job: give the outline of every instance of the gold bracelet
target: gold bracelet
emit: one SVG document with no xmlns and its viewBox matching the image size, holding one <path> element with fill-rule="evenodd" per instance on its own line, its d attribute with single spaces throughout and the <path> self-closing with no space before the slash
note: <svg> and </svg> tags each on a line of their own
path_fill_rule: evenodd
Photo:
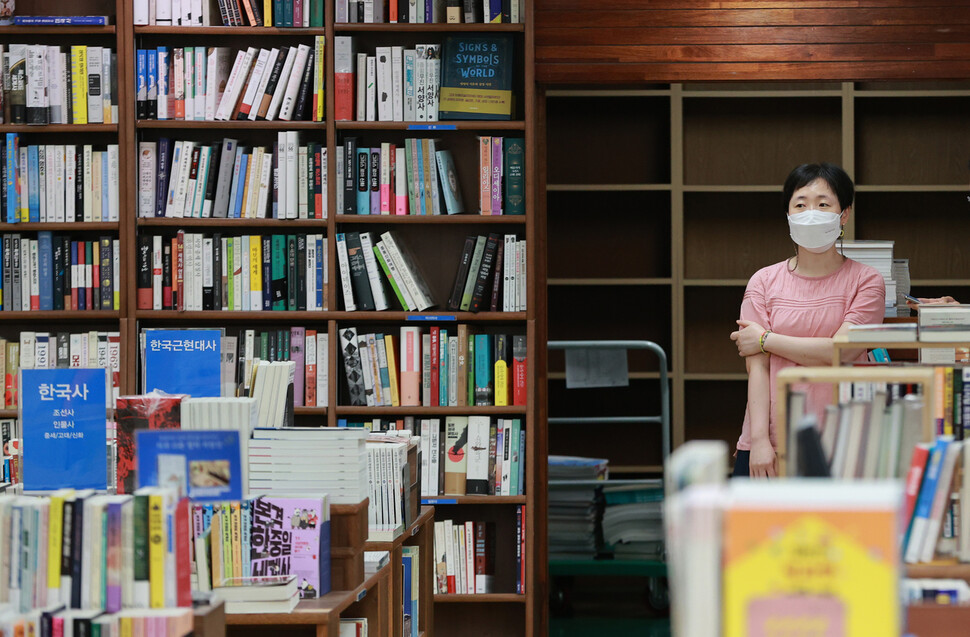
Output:
<svg viewBox="0 0 970 637">
<path fill-rule="evenodd" d="M 767 336 L 773 331 L 769 330 L 765 330 L 762 334 L 760 338 L 760 348 L 762 353 L 770 356 L 770 353 L 765 350 L 765 343 Z"/>
</svg>

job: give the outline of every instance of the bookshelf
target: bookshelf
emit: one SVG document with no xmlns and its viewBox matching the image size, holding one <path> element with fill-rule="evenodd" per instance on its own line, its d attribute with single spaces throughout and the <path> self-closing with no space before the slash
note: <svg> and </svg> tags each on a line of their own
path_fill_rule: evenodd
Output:
<svg viewBox="0 0 970 637">
<path fill-rule="evenodd" d="M 673 445 L 692 439 L 724 439 L 734 449 L 746 405 L 746 369 L 728 336 L 733 329 L 747 280 L 755 271 L 793 254 L 780 200 L 781 185 L 790 168 L 807 161 L 831 161 L 843 166 L 857 183 L 857 196 L 846 230 L 847 239 L 893 239 L 897 258 L 909 258 L 915 295 L 970 298 L 969 261 L 952 224 L 965 213 L 965 160 L 953 154 L 970 140 L 970 130 L 955 115 L 970 102 L 968 82 L 751 82 L 639 84 L 612 86 L 546 86 L 539 91 L 539 124 L 544 128 L 546 168 L 539 185 L 548 231 L 548 285 L 549 339 L 587 338 L 605 328 L 617 338 L 646 339 L 662 344 L 670 359 Z M 609 456 L 612 465 L 644 474 L 644 464 L 660 467 L 660 434 L 648 432 L 655 457 L 634 462 L 616 444 L 591 448 L 587 435 L 577 429 L 558 429 L 550 442 L 550 453 Z M 640 409 L 655 410 L 650 389 L 657 370 L 650 360 L 629 356 L 633 400 L 609 389 L 596 396 L 621 414 L 636 400 Z M 549 404 L 573 415 L 592 414 L 590 401 L 571 400 L 565 389 L 563 359 L 552 354 L 548 365 Z M 596 223 L 595 249 L 609 258 L 575 259 L 574 255 L 590 250 L 590 214 L 610 210 L 610 223 Z M 640 430 L 628 429 L 619 435 L 640 436 Z"/>
</svg>

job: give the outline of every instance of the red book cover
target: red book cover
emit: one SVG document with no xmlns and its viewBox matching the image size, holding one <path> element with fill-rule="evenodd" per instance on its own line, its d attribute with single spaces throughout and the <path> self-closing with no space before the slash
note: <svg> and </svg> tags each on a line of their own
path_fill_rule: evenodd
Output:
<svg viewBox="0 0 970 637">
<path fill-rule="evenodd" d="M 108 337 L 109 349 L 108 347 L 109 361 L 111 368 L 112 388 L 116 389 L 120 388 L 120 334 L 113 334 L 109 333 Z"/>
<path fill-rule="evenodd" d="M 324 194 L 322 187 L 322 152 L 320 147 L 316 147 L 314 154 L 313 162 L 314 196 L 314 213 L 313 218 L 318 219 L 323 219 Z M 323 257 L 318 254 L 318 259 Z"/>
<path fill-rule="evenodd" d="M 177 238 L 174 236 L 171 240 L 170 262 L 169 260 L 170 296 L 169 302 L 166 307 L 169 309 L 177 309 L 179 294 L 177 276 L 177 272 L 179 253 L 179 243 Z"/>
<path fill-rule="evenodd" d="M 314 357 L 312 361 L 308 358 L 305 367 L 305 406 L 317 406 L 317 401 L 316 390 L 317 362 L 316 358 L 320 355 L 316 350 L 316 343 L 317 331 L 308 329 L 305 333 L 305 342 L 304 349 L 305 353 L 309 352 L 312 346 Z"/>
<path fill-rule="evenodd" d="M 141 429 L 180 429 L 180 406 L 183 395 L 157 395 L 147 394 L 135 396 L 122 396 L 117 399 L 115 416 L 117 425 L 117 494 L 132 494 L 136 488 L 135 479 L 135 431 Z"/>
<path fill-rule="evenodd" d="M 184 291 L 183 287 L 184 275 L 184 230 L 179 230 L 177 234 L 176 280 L 177 298 L 178 303 L 176 309 L 180 311 L 185 311 Z"/>
<path fill-rule="evenodd" d="M 163 265 L 161 273 L 163 282 L 162 293 L 162 309 L 172 309 L 172 296 L 171 257 L 172 253 L 169 246 L 163 246 Z"/>
<path fill-rule="evenodd" d="M 430 334 L 430 406 L 439 406 L 439 359 L 440 355 L 439 334 L 439 327 L 430 327 Z"/>
<path fill-rule="evenodd" d="M 525 406 L 527 402 L 527 343 L 525 335 L 515 335 L 513 338 L 513 352 L 512 373 L 513 395 L 512 404 L 518 406 Z"/>
<path fill-rule="evenodd" d="M 354 119 L 354 72 L 335 72 L 335 119 L 339 121 L 349 121 Z"/>
<path fill-rule="evenodd" d="M 184 497 L 176 504 L 175 513 L 176 551 L 175 555 L 176 573 L 176 606 L 187 608 L 192 607 L 192 598 L 190 574 L 190 539 L 189 514 L 190 502 L 188 498 Z"/>
<path fill-rule="evenodd" d="M 927 443 L 919 443 L 914 448 L 911 463 L 905 482 L 905 495 L 903 513 L 903 528 L 908 529 L 913 513 L 920 488 L 923 475 L 930 453 L 930 445 Z"/>
</svg>

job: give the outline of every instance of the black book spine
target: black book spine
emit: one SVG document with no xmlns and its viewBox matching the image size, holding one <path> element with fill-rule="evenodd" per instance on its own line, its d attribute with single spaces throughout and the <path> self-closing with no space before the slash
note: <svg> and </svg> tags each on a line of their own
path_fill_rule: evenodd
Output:
<svg viewBox="0 0 970 637">
<path fill-rule="evenodd" d="M 16 311 L 22 309 L 21 280 L 21 243 L 19 234 L 15 234 L 11 236 L 11 266 L 12 278 L 11 289 L 13 290 L 12 309 Z"/>
<path fill-rule="evenodd" d="M 162 309 L 169 310 L 174 309 L 172 302 L 172 258 L 170 242 L 166 240 L 163 244 L 162 261 L 162 276 L 163 300 Z"/>
<path fill-rule="evenodd" d="M 409 4 L 408 0 L 397 0 L 398 4 L 398 23 L 410 23 L 409 10 Z M 390 0 L 391 2 L 396 1 L 394 0 Z"/>
<path fill-rule="evenodd" d="M 379 146 L 371 149 L 370 156 L 370 163 L 369 182 L 371 194 L 370 198 L 371 204 L 371 214 L 380 214 L 379 204 L 375 207 L 374 202 L 379 202 L 380 184 L 381 155 Z"/>
<path fill-rule="evenodd" d="M 210 202 L 208 214 L 203 214 L 203 216 L 211 217 L 211 210 L 214 205 L 215 196 L 217 185 L 219 164 L 221 157 L 221 144 L 212 144 L 211 149 L 210 158 L 208 164 L 208 169 L 205 194 L 204 197 L 205 202 Z M 204 204 L 202 209 L 205 210 Z"/>
<path fill-rule="evenodd" d="M 478 312 L 483 308 L 486 290 L 493 267 L 500 238 L 497 234 L 492 233 L 488 235 L 478 274 L 474 288 L 469 311 Z"/>
<path fill-rule="evenodd" d="M 366 311 L 375 310 L 375 306 L 366 269 L 360 237 L 358 232 L 347 232 L 346 237 L 348 260 L 354 297 L 358 302 L 358 309 Z"/>
<path fill-rule="evenodd" d="M 307 58 L 307 62 L 305 67 L 298 92 L 295 108 L 290 118 L 294 121 L 301 121 L 306 119 L 305 114 L 309 94 L 313 81 L 315 51 L 311 50 Z"/>
<path fill-rule="evenodd" d="M 286 309 L 292 311 L 296 310 L 297 304 L 297 260 L 296 239 L 295 235 L 286 235 L 286 274 L 287 302 Z"/>
<path fill-rule="evenodd" d="M 285 61 L 288 54 L 289 48 L 285 46 L 281 48 L 273 67 L 263 95 L 257 97 L 260 103 L 258 104 L 253 104 L 252 108 L 257 110 L 257 120 L 264 120 L 265 116 L 258 115 L 264 101 L 268 104 L 268 100 L 271 100 L 274 93 L 278 85 Z"/>
<path fill-rule="evenodd" d="M 305 311 L 307 307 L 306 291 L 307 287 L 306 283 L 307 255 L 307 236 L 299 233 L 296 237 L 296 278 L 297 282 L 296 299 L 296 309 L 299 311 Z"/>
<path fill-rule="evenodd" d="M 504 242 L 500 240 L 498 243 L 495 260 L 495 264 L 493 268 L 493 283 L 491 293 L 490 311 L 499 311 L 503 309 L 500 304 L 500 297 L 503 281 L 503 268 Z"/>
<path fill-rule="evenodd" d="M 148 235 L 139 235 L 137 242 L 137 270 L 136 274 L 137 294 L 137 309 L 152 310 L 152 236 Z"/>
<path fill-rule="evenodd" d="M 262 310 L 271 310 L 272 306 L 272 241 L 269 235 L 262 237 Z"/>
<path fill-rule="evenodd" d="M 101 237 L 99 254 L 100 262 L 99 272 L 100 280 L 101 308 L 110 310 L 114 308 L 114 288 L 117 283 L 113 279 L 113 246 L 111 237 Z"/>
<path fill-rule="evenodd" d="M 502 17 L 501 21 L 506 24 L 511 23 L 511 4 L 512 0 L 502 0 L 501 9 L 502 7 Z"/>
<path fill-rule="evenodd" d="M 70 554 L 71 574 L 72 579 L 71 586 L 71 591 L 70 608 L 81 608 L 81 588 L 82 584 L 81 571 L 81 552 L 80 550 L 82 538 L 84 501 L 81 497 L 75 500 L 72 514 L 72 538 Z M 80 634 L 75 630 L 75 635 Z"/>
<path fill-rule="evenodd" d="M 64 257 L 64 287 L 63 291 L 64 297 L 63 301 L 65 310 L 71 309 L 71 294 L 73 278 L 71 264 L 71 240 L 69 236 L 62 236 L 61 241 Z"/>
<path fill-rule="evenodd" d="M 156 187 L 155 217 L 164 217 L 167 205 L 167 197 L 170 173 L 170 163 L 169 152 L 171 145 L 170 139 L 164 137 L 159 139 L 157 146 Z"/>
<path fill-rule="evenodd" d="M 2 283 L 4 292 L 3 297 L 3 311 L 10 311 L 16 309 L 15 303 L 20 303 L 18 298 L 15 302 L 12 283 L 12 241 L 11 236 L 5 234 L 3 237 L 3 279 Z"/>
<path fill-rule="evenodd" d="M 475 236 L 468 236 L 465 240 L 451 295 L 448 300 L 448 309 L 457 311 L 459 309 L 468 271 L 473 253 L 476 240 Z"/>
<path fill-rule="evenodd" d="M 53 310 L 64 310 L 64 303 L 63 293 L 64 285 L 64 258 L 63 245 L 59 237 L 56 237 L 52 243 L 53 259 Z"/>
<path fill-rule="evenodd" d="M 344 214 L 356 214 L 356 171 L 357 139 L 353 137 L 344 138 Z"/>
<path fill-rule="evenodd" d="M 75 222 L 84 222 L 84 154 L 82 146 L 78 146 L 76 153 L 75 196 Z"/>
<path fill-rule="evenodd" d="M 221 233 L 215 233 L 213 236 L 213 299 L 212 304 L 214 310 L 221 310 L 223 305 L 222 272 L 222 265 L 223 261 Z"/>
</svg>

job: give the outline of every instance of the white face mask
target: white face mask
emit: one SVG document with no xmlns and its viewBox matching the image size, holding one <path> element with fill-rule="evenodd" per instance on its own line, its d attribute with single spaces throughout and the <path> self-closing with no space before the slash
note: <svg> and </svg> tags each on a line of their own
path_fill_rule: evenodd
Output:
<svg viewBox="0 0 970 637">
<path fill-rule="evenodd" d="M 820 253 L 824 252 L 833 246 L 841 233 L 840 214 L 813 209 L 793 214 L 788 216 L 791 238 L 798 245 L 813 253 Z"/>
</svg>

